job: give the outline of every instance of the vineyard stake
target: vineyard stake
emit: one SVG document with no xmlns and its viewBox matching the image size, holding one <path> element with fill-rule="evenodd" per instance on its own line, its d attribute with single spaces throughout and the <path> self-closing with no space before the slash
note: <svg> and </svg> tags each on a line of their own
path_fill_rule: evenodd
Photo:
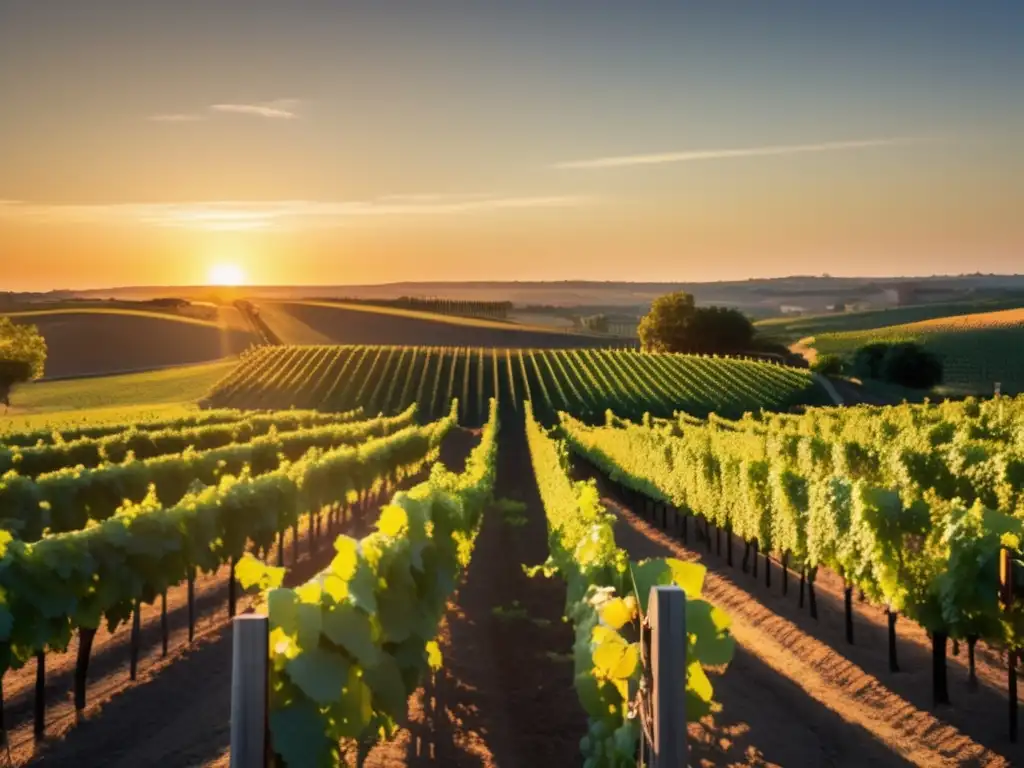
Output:
<svg viewBox="0 0 1024 768">
<path fill-rule="evenodd" d="M 815 566 L 810 571 L 808 575 L 808 592 L 810 616 L 816 620 L 818 617 L 816 595 L 814 585 L 817 567 Z"/>
<path fill-rule="evenodd" d="M 978 640 L 978 636 L 972 635 L 967 638 L 969 669 L 969 688 L 976 689 L 978 685 L 975 662 L 975 646 Z"/>
<path fill-rule="evenodd" d="M 190 566 L 187 579 L 187 602 L 188 624 L 188 641 L 191 645 L 194 639 L 195 618 L 194 613 L 194 596 L 195 570 L 194 566 Z"/>
<path fill-rule="evenodd" d="M 750 557 L 751 545 L 749 541 L 745 540 L 744 543 L 744 554 L 741 566 L 742 573 L 748 573 L 750 569 L 749 562 Z"/>
<path fill-rule="evenodd" d="M 933 697 L 933 705 L 950 704 L 948 691 L 946 658 L 947 634 L 939 631 L 933 631 L 932 636 Z"/>
<path fill-rule="evenodd" d="M 269 619 L 266 615 L 244 614 L 232 619 L 233 639 L 230 728 L 230 768 L 265 768 L 270 753 L 268 719 L 268 677 Z"/>
<path fill-rule="evenodd" d="M 233 618 L 236 613 L 236 579 L 235 575 L 236 567 L 236 560 L 233 555 L 230 559 L 230 563 L 228 599 L 228 614 L 229 618 Z"/>
<path fill-rule="evenodd" d="M 652 723 L 651 768 L 683 768 L 687 765 L 686 720 L 686 596 L 681 588 L 674 586 L 657 586 L 650 589 L 647 618 L 650 624 L 650 660 L 652 687 L 650 695 Z"/>
<path fill-rule="evenodd" d="M 76 710 L 83 710 L 86 705 L 86 692 L 88 668 L 94 636 L 97 630 L 83 627 L 79 629 L 79 640 L 74 680 L 74 701 Z"/>
<path fill-rule="evenodd" d="M 772 588 L 771 587 L 771 561 L 769 552 L 765 551 L 764 555 L 765 575 L 765 584 L 768 589 Z"/>
<path fill-rule="evenodd" d="M 756 579 L 758 576 L 758 563 L 759 543 L 757 539 L 754 539 L 752 543 L 752 577 Z"/>
<path fill-rule="evenodd" d="M 167 608 L 167 595 L 166 590 L 161 593 L 161 627 L 162 657 L 166 657 L 168 652 L 168 646 L 169 634 Z"/>
<path fill-rule="evenodd" d="M 849 584 L 844 587 L 845 619 L 845 624 L 846 640 L 848 644 L 853 645 L 854 641 L 853 624 L 852 607 L 853 585 Z"/>
<path fill-rule="evenodd" d="M 721 527 L 716 525 L 716 554 L 720 557 L 722 554 L 722 536 L 721 538 L 722 531 Z"/>
<path fill-rule="evenodd" d="M 805 599 L 806 568 L 807 566 L 803 565 L 800 572 L 799 600 L 798 607 L 802 609 L 804 607 Z"/>
<path fill-rule="evenodd" d="M 131 633 L 130 638 L 130 680 L 135 682 L 137 675 L 137 670 L 139 650 L 141 600 L 136 601 L 133 613 Z"/>
<path fill-rule="evenodd" d="M 727 565 L 734 568 L 734 561 L 733 552 L 734 548 L 733 544 L 732 525 L 730 521 L 726 526 L 725 539 L 726 537 L 727 560 Z"/>
<path fill-rule="evenodd" d="M 45 729 L 45 651 L 36 652 L 36 663 L 37 661 L 34 707 L 34 724 L 33 729 L 34 735 L 37 739 L 43 736 Z"/>
<path fill-rule="evenodd" d="M 783 595 L 788 595 L 788 570 L 789 552 L 788 550 L 783 553 L 781 565 L 782 571 L 782 577 Z"/>
<path fill-rule="evenodd" d="M 278 531 L 277 565 L 279 567 L 284 567 L 284 530 L 283 528 Z"/>
<path fill-rule="evenodd" d="M 710 533 L 710 524 L 706 517 L 704 520 L 704 536 L 708 553 L 710 554 L 712 551 L 712 543 Z"/>
<path fill-rule="evenodd" d="M 897 658 L 896 625 L 898 618 L 898 612 L 889 609 L 887 612 L 888 634 L 889 668 L 890 672 L 895 673 L 900 671 Z"/>
</svg>

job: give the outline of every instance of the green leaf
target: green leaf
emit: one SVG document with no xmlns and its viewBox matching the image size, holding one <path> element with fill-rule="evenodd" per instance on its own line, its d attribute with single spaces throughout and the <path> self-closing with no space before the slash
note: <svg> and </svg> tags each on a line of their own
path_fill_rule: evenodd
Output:
<svg viewBox="0 0 1024 768">
<path fill-rule="evenodd" d="M 443 666 L 443 657 L 439 646 L 436 641 L 430 641 L 426 644 L 427 660 L 429 667 L 435 672 L 440 670 Z"/>
<path fill-rule="evenodd" d="M 299 700 L 286 707 L 272 710 L 269 717 L 269 721 L 274 751 L 283 758 L 287 765 L 316 767 L 330 764 L 332 743 L 326 734 L 326 722 L 313 703 L 307 700 Z"/>
<path fill-rule="evenodd" d="M 344 693 L 350 666 L 341 655 L 321 648 L 310 648 L 287 662 L 286 669 L 289 678 L 311 699 L 321 705 L 326 705 L 340 700 Z"/>
<path fill-rule="evenodd" d="M 371 667 L 379 661 L 381 654 L 373 640 L 373 632 L 370 618 L 362 611 L 348 604 L 342 604 L 324 613 L 322 617 L 323 625 L 323 634 L 335 644 L 343 648 L 365 667 Z"/>
<path fill-rule="evenodd" d="M 286 588 L 277 588 L 268 592 L 267 597 L 268 614 L 271 628 L 279 627 L 289 635 L 295 634 L 298 628 L 297 617 L 297 610 L 298 600 L 294 591 Z"/>
<path fill-rule="evenodd" d="M 621 629 L 625 625 L 633 621 L 636 616 L 636 603 L 635 599 L 628 603 L 623 598 L 614 598 L 603 605 L 600 610 L 600 617 L 602 622 L 612 629 L 617 630 Z"/>
<path fill-rule="evenodd" d="M 705 575 L 707 570 L 705 566 L 680 560 L 675 558 L 667 558 L 666 562 L 671 572 L 672 582 L 685 591 L 688 601 L 698 598 L 702 592 Z"/>
<path fill-rule="evenodd" d="M 406 512 L 401 506 L 393 505 L 388 505 L 381 509 L 377 527 L 384 535 L 391 537 L 398 537 L 408 526 L 408 517 Z"/>
<path fill-rule="evenodd" d="M 349 594 L 354 604 L 370 614 L 377 613 L 378 607 L 376 594 L 377 582 L 377 577 L 366 563 L 360 563 L 354 574 L 348 581 Z"/>
<path fill-rule="evenodd" d="M 630 568 L 637 600 L 639 601 L 641 613 L 646 616 L 649 595 L 652 587 L 671 583 L 672 577 L 671 569 L 664 559 L 654 559 L 637 562 L 631 562 Z"/>
<path fill-rule="evenodd" d="M 397 720 L 402 718 L 406 714 L 407 706 L 407 694 L 399 667 L 394 658 L 387 654 L 378 654 L 377 662 L 364 668 L 364 680 L 371 690 L 375 707 Z"/>
<path fill-rule="evenodd" d="M 303 650 L 316 648 L 319 644 L 322 625 L 322 613 L 319 604 L 312 604 L 299 602 L 296 607 L 297 641 Z"/>
<path fill-rule="evenodd" d="M 255 558 L 250 554 L 246 553 L 237 563 L 235 567 L 235 577 L 243 589 L 247 590 L 253 587 L 258 587 L 261 591 L 281 587 L 286 569 L 268 566 Z"/>
<path fill-rule="evenodd" d="M 688 601 L 686 608 L 686 628 L 688 636 L 694 639 L 692 654 L 696 657 L 692 659 L 706 665 L 715 666 L 726 664 L 732 659 L 735 647 L 735 639 L 726 633 L 732 621 L 725 612 L 702 600 Z"/>
<path fill-rule="evenodd" d="M 342 535 L 336 538 L 334 545 L 337 554 L 332 561 L 330 569 L 338 578 L 347 583 L 354 577 L 358 563 L 358 542 L 350 537 Z"/>
</svg>

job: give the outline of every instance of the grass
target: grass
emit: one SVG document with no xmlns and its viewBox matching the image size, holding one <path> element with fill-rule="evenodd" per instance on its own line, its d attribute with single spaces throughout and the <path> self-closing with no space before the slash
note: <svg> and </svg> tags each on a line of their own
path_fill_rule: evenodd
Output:
<svg viewBox="0 0 1024 768">
<path fill-rule="evenodd" d="M 0 418 L 0 429 L 22 429 L 32 427 L 24 423 L 27 418 L 42 417 L 40 426 L 48 425 L 51 414 L 60 413 L 60 419 L 82 423 L 83 411 L 89 411 L 93 417 L 104 419 L 115 413 L 121 414 L 123 420 L 129 416 L 136 418 L 144 411 L 164 408 L 168 406 L 189 407 L 208 392 L 238 364 L 232 359 L 202 365 L 186 366 L 151 372 L 28 384 L 15 389 L 12 399 L 12 414 Z M 163 409 L 152 415 L 165 416 Z M 10 425 L 13 421 L 19 421 L 17 428 Z"/>
<path fill-rule="evenodd" d="M 832 353 L 849 356 L 858 348 L 868 343 L 878 341 L 891 342 L 910 341 L 919 343 L 943 359 L 944 366 L 944 384 L 950 391 L 992 394 L 995 381 L 1000 383 L 1002 392 L 1008 394 L 1024 393 L 1024 357 L 1020 354 L 1024 346 L 1024 309 L 1013 309 L 995 312 L 946 317 L 868 330 L 818 335 L 808 342 L 819 354 Z"/>
<path fill-rule="evenodd" d="M 7 416 L 0 414 L 0 443 L 5 433 L 31 431 L 46 428 L 57 430 L 74 428 L 91 425 L 95 426 L 161 420 L 169 420 L 182 417 L 199 409 L 195 403 L 167 403 L 165 404 L 143 404 L 23 413 L 19 412 Z"/>
<path fill-rule="evenodd" d="M 26 310 L 12 312 L 0 313 L 0 315 L 15 318 L 39 318 L 63 315 L 110 315 L 134 317 L 155 318 L 181 323 L 216 328 L 220 327 L 217 322 L 166 312 L 113 308 L 63 308 L 61 309 Z"/>
<path fill-rule="evenodd" d="M 794 317 L 780 317 L 759 321 L 754 325 L 760 334 L 780 342 L 789 343 L 805 337 L 829 333 L 838 333 L 874 329 L 934 319 L 1019 308 L 1024 306 L 1024 299 L 1015 299 L 950 302 L 854 312 L 846 312 Z"/>
<path fill-rule="evenodd" d="M 576 332 L 570 328 L 559 328 L 549 325 L 529 324 L 465 316 L 435 313 L 419 310 L 338 302 L 304 301 L 286 302 L 286 303 L 348 310 L 376 314 L 380 314 L 466 327 L 508 330 L 519 330 L 562 335 Z"/>
</svg>

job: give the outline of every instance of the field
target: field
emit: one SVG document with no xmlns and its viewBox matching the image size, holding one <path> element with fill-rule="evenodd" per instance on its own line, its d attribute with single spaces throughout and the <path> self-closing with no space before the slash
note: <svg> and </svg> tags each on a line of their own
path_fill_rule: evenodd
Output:
<svg viewBox="0 0 1024 768">
<path fill-rule="evenodd" d="M 238 364 L 230 360 L 221 362 L 134 374 L 58 381 L 45 381 L 22 385 L 16 388 L 12 397 L 12 409 L 5 415 L 0 413 L 0 432 L 28 428 L 35 424 L 59 419 L 71 423 L 108 419 L 124 421 L 126 409 L 136 414 L 149 410 L 159 410 L 165 413 L 174 408 L 196 408 L 195 402 L 205 395 Z"/>
<path fill-rule="evenodd" d="M 1024 346 L 1024 309 L 1011 309 L 995 312 L 933 318 L 917 322 L 859 331 L 820 335 L 808 342 L 819 354 L 828 353 L 848 355 L 862 345 L 875 341 L 916 341 L 943 358 L 945 369 L 944 384 L 955 390 L 985 394 L 993 392 L 994 382 L 1000 382 L 1002 392 L 1010 394 L 1024 392 L 1024 360 L 1020 353 Z"/>
<path fill-rule="evenodd" d="M 433 419 L 446 412 L 453 397 L 458 398 L 462 423 L 479 426 L 486 419 L 486 403 L 495 396 L 504 408 L 520 409 L 522 402 L 533 399 L 538 415 L 550 421 L 562 409 L 589 419 L 603 419 L 606 408 L 640 419 L 645 411 L 666 417 L 678 408 L 703 415 L 713 410 L 733 415 L 761 408 L 783 409 L 796 404 L 828 402 L 826 396 L 807 371 L 745 360 L 677 355 L 643 355 L 633 351 L 580 349 L 551 350 L 389 346 L 264 347 L 248 354 L 240 367 L 211 393 L 208 403 L 217 408 L 313 408 L 342 411 L 362 406 L 367 413 L 395 413 L 416 402 L 424 416 Z"/>
<path fill-rule="evenodd" d="M 46 378 L 60 378 L 128 372 L 207 362 L 236 356 L 257 339 L 234 307 L 220 307 L 216 321 L 198 319 L 167 312 L 101 308 L 80 309 L 76 308 L 19 311 L 7 314 L 15 321 L 36 324 L 47 343 Z"/>
<path fill-rule="evenodd" d="M 692 657 L 706 669 L 687 684 L 696 717 L 687 728 L 693 765 L 1012 765 L 1024 756 L 1006 737 L 1005 617 L 994 600 L 975 605 L 969 592 L 947 598 L 958 611 L 939 624 L 915 584 L 963 549 L 983 565 L 971 579 L 994 580 L 998 543 L 982 527 L 947 550 L 942 526 L 960 514 L 952 492 L 992 507 L 983 525 L 1024 506 L 1016 455 L 1024 402 L 809 410 L 803 417 L 758 410 L 814 401 L 821 395 L 807 372 L 759 362 L 604 350 L 526 350 L 353 346 L 259 347 L 237 365 L 198 366 L 172 385 L 154 379 L 172 372 L 34 385 L 41 389 L 93 384 L 76 402 L 92 404 L 104 389 L 122 398 L 200 397 L 220 378 L 205 406 L 235 405 L 264 411 L 198 410 L 182 402 L 112 416 L 117 408 L 39 415 L 65 435 L 28 438 L 8 422 L 0 461 L 18 469 L 0 484 L 0 515 L 15 536 L 0 570 L 14 656 L 4 677 L 4 715 L 14 765 L 227 765 L 231 668 L 230 613 L 249 607 L 268 583 L 284 579 L 268 609 L 280 631 L 269 661 L 273 683 L 290 694 L 271 705 L 272 744 L 291 766 L 354 760 L 354 738 L 371 739 L 365 766 L 522 764 L 623 766 L 632 764 L 639 726 L 612 688 L 595 710 L 585 679 L 638 679 L 643 664 L 603 667 L 609 652 L 629 647 L 646 584 L 673 581 L 688 589 Z M 841 550 L 844 540 L 863 540 L 882 517 L 846 516 L 822 491 L 842 480 L 895 521 L 907 513 L 884 494 L 931 499 L 933 526 L 918 563 L 894 580 L 871 575 L 888 563 L 886 550 Z M 959 655 L 946 655 L 944 681 L 935 676 L 927 630 L 960 642 Z M 353 717 L 339 735 L 313 704 L 326 695 Z M 590 589 L 610 589 L 627 599 L 612 607 L 584 599 Z M 655 558 L 625 580 L 613 563 Z M 523 569 L 547 560 L 551 578 L 530 577 Z M 41 743 L 33 737 L 38 702 L 44 702 Z M 589 638 L 598 616 L 613 632 Z M 425 471 L 440 454 L 450 474 Z M 35 693 L 39 664 L 47 670 L 41 699 Z M 929 450 L 930 462 L 913 463 L 913 451 Z M 973 464 L 957 458 L 969 438 Z M 338 678 L 338 671 L 359 668 L 362 678 Z M 410 569 L 409 551 L 418 551 L 422 570 Z M 101 426 L 70 433 L 86 417 Z M 274 410 L 320 404 L 330 411 Z M 886 605 L 900 612 L 899 622 L 886 621 Z"/>
<path fill-rule="evenodd" d="M 438 314 L 413 310 L 334 302 L 258 302 L 260 312 L 272 330 L 287 344 L 412 344 L 434 346 L 533 347 L 607 346 L 607 338 L 564 332 L 550 326 L 520 324 L 512 322 Z"/>
<path fill-rule="evenodd" d="M 1024 298 L 968 300 L 855 312 L 843 312 L 792 317 L 780 317 L 757 321 L 755 325 L 758 332 L 769 338 L 788 344 L 807 337 L 825 334 L 862 331 L 949 317 L 1017 309 L 1024 305 Z"/>
</svg>

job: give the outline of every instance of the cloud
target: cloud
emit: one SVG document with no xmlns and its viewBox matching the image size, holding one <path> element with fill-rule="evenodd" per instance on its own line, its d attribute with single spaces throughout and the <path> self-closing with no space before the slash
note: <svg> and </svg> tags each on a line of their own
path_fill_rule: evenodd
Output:
<svg viewBox="0 0 1024 768">
<path fill-rule="evenodd" d="M 934 137 L 889 137 L 883 138 L 790 145 L 773 145 L 757 147 L 670 152 L 664 153 L 615 156 L 557 163 L 553 167 L 563 169 L 597 169 L 724 159 L 773 156 L 854 150 L 926 143 L 939 140 Z"/>
<path fill-rule="evenodd" d="M 157 114 L 149 116 L 148 120 L 156 122 L 194 122 L 203 121 L 207 119 L 206 115 L 195 113 L 170 113 L 166 114 Z"/>
<path fill-rule="evenodd" d="M 209 110 L 216 112 L 256 116 L 271 119 L 297 119 L 298 115 L 295 110 L 299 103 L 296 99 L 280 99 L 272 101 L 249 104 L 241 103 L 225 103 L 210 105 Z"/>
<path fill-rule="evenodd" d="M 445 216 L 491 211 L 575 207 L 592 202 L 588 198 L 568 196 L 418 195 L 392 195 L 363 200 L 333 201 L 298 200 L 268 201 L 221 201 L 178 203 L 130 203 L 99 205 L 45 205 L 14 202 L 7 206 L 0 206 L 0 219 L 14 217 L 40 223 L 70 222 L 81 223 L 134 224 L 200 230 L 240 231 L 266 229 L 283 229 L 339 226 L 347 221 L 372 217 L 399 216 Z"/>
</svg>

